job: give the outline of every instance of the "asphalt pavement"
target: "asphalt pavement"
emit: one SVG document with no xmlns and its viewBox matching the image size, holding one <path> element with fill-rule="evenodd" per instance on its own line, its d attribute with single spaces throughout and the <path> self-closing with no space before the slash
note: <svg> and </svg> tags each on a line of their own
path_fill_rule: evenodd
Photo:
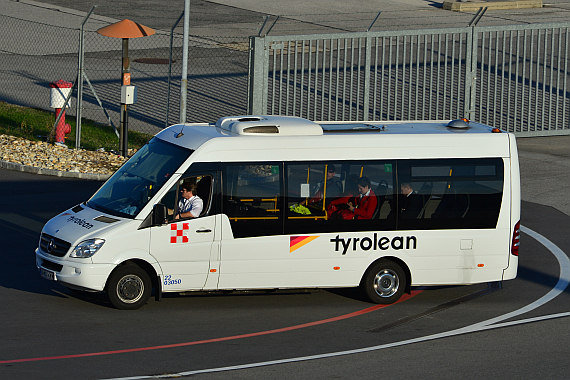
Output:
<svg viewBox="0 0 570 380">
<path fill-rule="evenodd" d="M 268 0 L 264 1 L 250 0 L 191 0 L 190 25 L 194 33 L 201 35 L 249 36 L 258 32 L 266 16 L 270 16 L 269 25 L 279 16 L 272 30 L 272 34 L 299 34 L 346 31 L 365 31 L 371 26 L 373 31 L 384 30 L 453 27 L 467 26 L 476 12 L 455 12 L 442 9 L 443 1 L 423 0 L 365 0 L 354 2 L 339 0 L 314 1 L 296 0 Z M 93 16 L 104 21 L 119 21 L 126 18 L 156 29 L 169 31 L 184 9 L 184 0 L 163 0 L 158 3 L 153 0 L 136 0 L 125 2 L 109 0 L 90 1 L 84 0 L 50 0 L 43 2 L 24 0 L 0 0 L 0 13 L 23 19 L 76 28 L 85 14 L 97 3 Z M 487 11 L 479 22 L 478 26 L 553 22 L 570 20 L 570 0 L 545 0 L 543 8 L 520 9 Z M 483 7 L 486 1 L 478 1 Z M 376 22 L 371 24 L 378 15 Z"/>
<path fill-rule="evenodd" d="M 352 289 L 312 290 L 307 292 L 193 295 L 166 294 L 161 303 L 152 299 L 141 309 L 131 312 L 114 309 L 104 295 L 75 293 L 57 283 L 41 279 L 35 267 L 34 252 L 42 226 L 52 216 L 88 198 L 101 182 L 43 176 L 0 169 L 0 295 L 5 305 L 0 312 L 0 379 L 145 379 L 185 377 L 203 379 L 235 378 L 250 379 L 331 379 L 377 378 L 379 374 L 397 379 L 467 379 L 496 378 L 517 380 L 531 378 L 566 379 L 570 364 L 567 359 L 570 348 L 568 319 L 570 295 L 564 284 L 570 277 L 570 261 L 558 258 L 552 250 L 557 247 L 567 251 L 570 243 L 567 227 L 570 217 L 550 207 L 528 202 L 522 204 L 522 226 L 548 238 L 552 245 L 548 246 L 523 232 L 518 279 L 504 282 L 503 287 L 483 296 L 487 284 L 429 288 L 400 303 L 381 309 L 362 301 Z"/>
</svg>

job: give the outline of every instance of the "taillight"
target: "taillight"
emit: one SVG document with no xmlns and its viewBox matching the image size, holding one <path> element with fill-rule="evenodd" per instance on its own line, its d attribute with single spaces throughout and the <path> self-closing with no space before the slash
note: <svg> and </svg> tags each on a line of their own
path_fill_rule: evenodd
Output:
<svg viewBox="0 0 570 380">
<path fill-rule="evenodd" d="M 511 254 L 517 256 L 519 255 L 520 237 L 520 221 L 515 224 L 513 234 L 511 250 Z"/>
</svg>

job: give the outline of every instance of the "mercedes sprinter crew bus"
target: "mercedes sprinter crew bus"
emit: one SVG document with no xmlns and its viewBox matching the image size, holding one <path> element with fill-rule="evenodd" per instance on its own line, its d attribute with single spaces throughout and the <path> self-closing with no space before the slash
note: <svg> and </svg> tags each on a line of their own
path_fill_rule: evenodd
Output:
<svg viewBox="0 0 570 380">
<path fill-rule="evenodd" d="M 393 303 L 414 286 L 470 284 L 513 279 L 517 275 L 521 199 L 518 155 L 514 134 L 464 119 L 449 121 L 313 122 L 299 117 L 272 116 L 223 117 L 215 123 L 178 124 L 162 130 L 115 172 L 90 199 L 48 220 L 42 231 L 36 253 L 36 264 L 42 277 L 78 290 L 106 292 L 112 304 L 119 309 L 137 309 L 147 302 L 153 289 L 158 300 L 164 292 L 308 288 L 359 287 L 371 303 Z"/>
</svg>

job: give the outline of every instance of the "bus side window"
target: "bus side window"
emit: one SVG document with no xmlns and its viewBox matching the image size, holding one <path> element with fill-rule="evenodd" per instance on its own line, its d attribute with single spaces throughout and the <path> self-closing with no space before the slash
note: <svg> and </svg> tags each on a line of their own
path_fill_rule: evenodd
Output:
<svg viewBox="0 0 570 380">
<path fill-rule="evenodd" d="M 378 229 L 389 230 L 395 229 L 395 216 L 390 213 L 394 193 L 395 161 L 350 161 L 317 161 L 302 163 L 295 162 L 286 164 L 287 189 L 285 230 L 286 234 L 352 231 L 366 231 Z M 362 177 L 368 177 L 370 190 L 367 196 L 373 197 L 373 202 L 367 198 L 360 203 L 359 183 Z M 350 203 L 356 208 L 360 208 L 360 214 L 350 210 Z M 372 210 L 369 205 L 375 205 Z"/>
<path fill-rule="evenodd" d="M 224 187 L 223 194 L 223 213 L 228 216 L 234 237 L 244 237 L 268 235 L 282 234 L 282 214 L 281 203 L 282 197 L 281 164 L 273 164 L 242 163 L 244 164 L 229 164 L 225 166 L 223 183 Z"/>
<path fill-rule="evenodd" d="M 472 228 L 495 228 L 501 206 L 503 183 L 503 163 L 501 159 L 436 159 L 434 160 L 410 160 L 399 165 L 398 171 L 399 187 L 408 180 L 416 192 L 416 197 L 421 197 L 423 206 L 421 212 L 413 218 L 404 218 L 400 216 L 398 224 L 398 229 L 449 229 Z"/>
<path fill-rule="evenodd" d="M 340 164 L 333 162 L 312 162 L 301 164 L 289 164 L 286 166 L 287 174 L 287 219 L 302 219 L 323 220 L 327 219 L 326 210 L 331 201 L 342 196 L 343 192 L 342 173 L 339 174 Z"/>
</svg>

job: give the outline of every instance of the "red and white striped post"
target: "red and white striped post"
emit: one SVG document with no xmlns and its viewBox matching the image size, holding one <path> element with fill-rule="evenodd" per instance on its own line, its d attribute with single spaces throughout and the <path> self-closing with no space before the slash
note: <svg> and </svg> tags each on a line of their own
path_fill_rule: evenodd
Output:
<svg viewBox="0 0 570 380">
<path fill-rule="evenodd" d="M 60 80 L 49 83 L 50 90 L 50 108 L 55 108 L 56 118 L 62 113 L 56 128 L 55 143 L 64 144 L 65 139 L 65 135 L 71 133 L 71 126 L 65 122 L 65 111 L 64 106 L 67 98 L 72 89 L 72 83 L 62 80 Z M 68 103 L 67 107 L 69 107 Z"/>
</svg>

